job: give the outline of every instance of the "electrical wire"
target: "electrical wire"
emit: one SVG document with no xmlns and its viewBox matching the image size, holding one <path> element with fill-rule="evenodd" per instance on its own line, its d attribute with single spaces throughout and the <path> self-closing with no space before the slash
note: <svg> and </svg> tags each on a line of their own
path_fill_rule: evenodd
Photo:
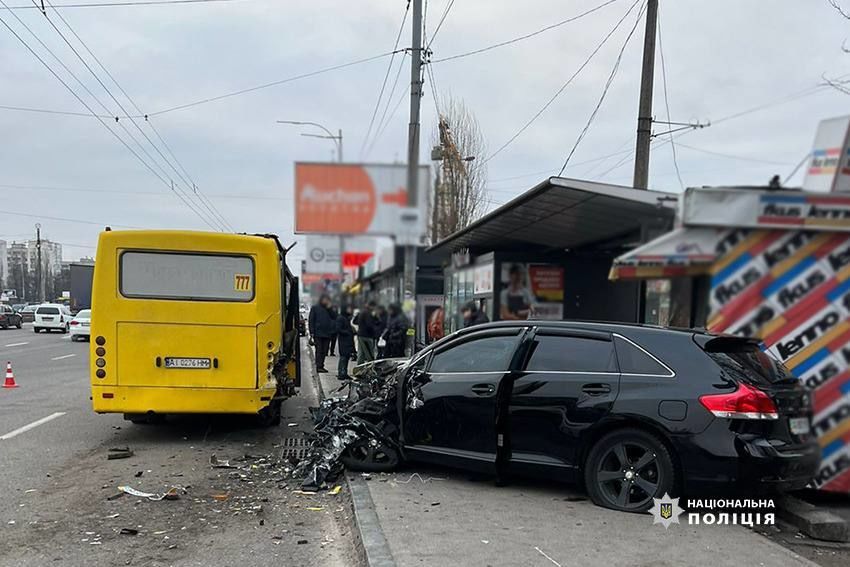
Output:
<svg viewBox="0 0 850 567">
<path fill-rule="evenodd" d="M 803 164 L 806 163 L 811 156 L 811 152 L 807 152 L 799 162 L 789 174 L 785 178 L 782 182 L 782 185 L 785 186 L 794 176 Z"/>
<path fill-rule="evenodd" d="M 367 155 L 372 151 L 385 128 L 385 121 L 387 118 L 387 114 L 392 104 L 393 98 L 397 88 L 404 66 L 405 60 L 403 56 L 399 59 L 398 69 L 392 87 L 388 96 L 387 96 L 385 105 L 377 126 L 374 135 L 367 151 Z"/>
<path fill-rule="evenodd" d="M 34 185 L 6 184 L 0 184 L 0 190 L 5 189 L 10 189 L 34 191 L 69 192 L 94 193 L 96 194 L 115 195 L 152 196 L 161 196 L 162 192 L 148 191 L 137 191 L 106 189 L 83 188 Z M 206 196 L 215 199 L 260 200 L 277 201 L 291 201 L 291 198 L 266 196 L 262 195 L 252 195 L 224 194 L 214 193 Z"/>
<path fill-rule="evenodd" d="M 58 80 L 106 129 L 115 138 L 137 158 L 142 164 L 148 170 L 168 187 L 168 181 L 164 178 L 146 161 L 119 135 L 113 130 L 109 126 L 73 88 L 28 44 L 1 16 L 0 21 L 25 48 Z M 25 28 L 43 45 L 39 38 L 35 35 L 29 27 L 19 19 L 13 10 L 11 13 L 19 22 Z M 0 4 L 4 7 L 8 6 L 4 0 L 0 0 Z M 76 78 L 74 74 L 68 70 L 70 74 Z M 55 57 L 55 55 L 47 48 L 50 53 Z"/>
<path fill-rule="evenodd" d="M 430 51 L 431 45 L 436 37 L 447 17 L 449 12 L 453 6 L 456 0 L 450 0 L 445 8 L 441 17 L 431 37 L 431 39 L 426 45 L 426 51 Z"/>
<path fill-rule="evenodd" d="M 366 134 L 361 145 L 360 154 L 362 159 L 374 126 L 384 94 L 392 69 L 396 54 L 410 9 L 410 0 L 408 0 L 406 6 L 401 23 L 398 30 L 393 47 L 393 53 L 390 58 L 379 92 L 369 123 Z"/>
<path fill-rule="evenodd" d="M 91 225 L 103 227 L 107 226 L 132 229 L 142 229 L 143 227 L 128 225 L 124 225 L 113 223 L 104 223 L 87 220 L 76 219 L 64 217 L 51 216 L 40 214 L 34 214 L 5 210 L 0 210 L 0 214 L 13 216 L 30 218 L 44 220 L 52 220 L 57 221 Z"/>
<path fill-rule="evenodd" d="M 88 113 L 57 110 L 15 106 L 5 105 L 0 105 L 0 109 L 14 111 L 18 111 L 47 114 L 58 115 L 76 116 L 90 118 L 93 116 Z M 115 116 L 107 115 L 99 115 L 100 118 L 111 119 L 115 119 Z"/>
<path fill-rule="evenodd" d="M 515 133 L 503 144 L 489 156 L 485 158 L 484 163 L 488 162 L 498 155 L 510 145 L 534 123 L 554 102 L 576 78 L 613 35 L 632 12 L 635 7 L 639 4 L 641 0 L 635 0 L 626 12 L 614 26 L 606 35 L 574 73 L 560 87 L 536 113 Z"/>
<path fill-rule="evenodd" d="M 582 13 L 541 28 L 533 32 L 519 36 L 509 40 L 504 41 L 481 48 L 466 52 L 456 54 L 434 60 L 433 63 L 439 63 L 467 57 L 485 52 L 502 47 L 528 39 L 544 33 L 580 19 L 620 0 L 608 0 L 603 3 Z"/>
<path fill-rule="evenodd" d="M 296 75 L 275 81 L 226 93 L 163 109 L 148 114 L 148 116 L 156 116 L 197 106 L 244 94 L 253 92 L 315 76 L 334 71 L 381 59 L 403 51 L 402 49 L 391 51 L 339 64 L 309 72 Z"/>
<path fill-rule="evenodd" d="M 99 59 L 58 10 L 54 8 L 51 2 L 47 0 L 47 3 L 76 39 L 118 88 L 124 96 L 138 112 L 143 113 L 138 106 Z M 43 12 L 45 18 L 109 96 L 122 112 L 129 114 L 127 110 L 69 40 L 49 17 Z M 219 218 L 202 199 L 198 199 L 200 206 L 196 212 L 197 216 L 205 217 L 207 224 L 219 230 L 233 230 L 223 218 Z M 188 187 L 193 188 L 194 184 L 189 183 L 133 118 L 129 118 L 132 124 L 152 147 L 159 156 Z M 176 194 L 194 210 L 197 206 L 188 204 L 191 200 L 191 194 L 183 190 L 178 191 L 172 182 L 172 191 Z M 151 126 L 157 136 L 163 141 L 151 124 Z M 166 177 L 171 177 L 166 172 L 162 170 Z M 38 1 L 32 0 L 36 6 Z M 155 158 L 150 158 L 156 163 Z M 203 209 L 207 210 L 200 214 Z"/>
<path fill-rule="evenodd" d="M 406 89 L 402 92 L 393 108 L 382 129 L 378 133 L 374 141 L 375 142 L 382 136 L 384 132 L 387 128 L 400 107 L 404 99 L 409 95 L 410 91 L 410 85 L 408 85 Z"/>
<path fill-rule="evenodd" d="M 575 152 L 589 130 L 597 115 L 607 95 L 619 68 L 624 53 L 627 46 L 634 34 L 645 12 L 646 4 L 644 4 L 640 10 L 633 26 L 625 40 L 607 80 L 602 93 L 596 105 L 587 122 L 565 160 L 558 175 L 560 176 L 566 168 Z"/>
<path fill-rule="evenodd" d="M 664 97 L 667 119 L 668 123 L 672 121 L 669 101 L 667 77 L 666 64 L 664 53 L 662 36 L 661 15 L 659 12 L 657 22 L 657 27 L 659 50 L 661 61 L 662 78 Z M 679 167 L 676 146 L 673 137 L 673 132 L 670 130 L 669 135 L 672 157 L 676 175 L 682 191 L 686 190 L 681 174 Z"/>
<path fill-rule="evenodd" d="M 132 0 L 125 2 L 104 2 L 58 4 L 54 7 L 60 9 L 79 8 L 127 7 L 167 5 L 194 4 L 219 3 L 241 2 L 246 0 Z M 19 5 L 21 6 L 7 6 L 0 9 L 11 10 L 24 10 L 37 9 L 41 11 L 41 6 Z"/>
<path fill-rule="evenodd" d="M 770 165 L 777 165 L 781 166 L 790 165 L 790 163 L 771 160 L 765 160 L 757 158 L 752 158 L 714 151 L 696 147 L 679 142 L 678 146 L 695 151 L 707 154 L 730 159 L 744 161 L 759 163 Z"/>
</svg>

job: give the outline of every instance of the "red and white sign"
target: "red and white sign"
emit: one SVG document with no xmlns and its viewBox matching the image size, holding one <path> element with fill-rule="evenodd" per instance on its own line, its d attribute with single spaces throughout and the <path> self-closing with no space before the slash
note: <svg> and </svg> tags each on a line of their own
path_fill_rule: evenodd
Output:
<svg viewBox="0 0 850 567">
<path fill-rule="evenodd" d="M 329 163 L 295 163 L 295 232 L 300 233 L 385 235 L 408 238 L 412 234 L 419 238 L 424 237 L 425 227 L 422 221 L 425 217 L 430 187 L 429 170 L 427 166 L 420 167 L 419 182 L 419 215 L 411 214 L 407 206 L 407 170 L 404 164 L 372 165 Z"/>
</svg>

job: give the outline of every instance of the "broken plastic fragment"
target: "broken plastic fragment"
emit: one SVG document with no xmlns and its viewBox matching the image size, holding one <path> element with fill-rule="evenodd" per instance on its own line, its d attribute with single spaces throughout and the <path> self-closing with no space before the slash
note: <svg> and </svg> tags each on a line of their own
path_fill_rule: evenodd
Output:
<svg viewBox="0 0 850 567">
<path fill-rule="evenodd" d="M 119 486 L 118 490 L 124 493 L 153 501 L 170 500 L 175 500 L 179 499 L 179 489 L 176 487 L 172 487 L 164 493 L 157 494 L 140 491 L 128 486 Z"/>
</svg>

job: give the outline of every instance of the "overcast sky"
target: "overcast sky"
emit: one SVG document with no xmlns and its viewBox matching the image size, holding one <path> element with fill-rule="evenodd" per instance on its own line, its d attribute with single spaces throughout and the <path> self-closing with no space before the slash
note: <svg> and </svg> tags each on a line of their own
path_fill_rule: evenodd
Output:
<svg viewBox="0 0 850 567">
<path fill-rule="evenodd" d="M 850 97 L 829 88 L 815 89 L 828 76 L 850 73 L 850 54 L 842 53 L 842 42 L 850 36 L 850 25 L 824 0 L 661 0 L 661 27 L 672 121 L 714 121 L 801 93 L 799 98 L 683 135 L 676 151 L 684 185 L 764 184 L 775 172 L 785 177 L 811 148 L 818 120 L 849 113 Z M 145 114 L 391 51 L 405 10 L 406 0 L 239 0 L 209 4 L 63 9 L 62 14 Z M 390 57 L 153 117 L 151 122 L 220 213 L 238 231 L 275 232 L 292 242 L 293 161 L 333 159 L 332 141 L 299 136 L 316 130 L 276 124 L 277 119 L 314 121 L 343 132 L 346 161 L 392 162 L 405 159 L 408 102 L 404 99 L 369 153 L 360 152 Z M 101 226 L 206 228 L 204 224 L 94 118 L 0 109 L 4 145 L 0 154 L 0 239 L 26 239 L 40 221 L 44 237 L 64 243 L 66 260 L 91 255 Z M 491 152 L 500 147 L 544 105 L 628 10 L 634 0 L 617 0 L 582 19 L 512 45 L 431 66 L 439 96 L 461 99 L 476 114 Z M 488 163 L 491 207 L 506 201 L 559 170 L 598 101 L 617 55 L 635 21 L 636 8 L 576 79 L 524 133 Z M 431 46 L 435 59 L 469 51 L 534 31 L 601 5 L 605 0 L 456 0 Z M 642 21 L 627 47 L 607 97 L 570 164 L 633 149 L 643 33 Z M 87 113 L 85 107 L 3 26 L 0 24 L 0 105 Z M 38 10 L 15 10 L 15 14 L 105 103 L 113 116 L 122 114 Z M 567 169 L 564 175 L 630 185 L 632 162 L 627 152 Z M 669 143 L 653 150 L 650 186 L 660 190 L 680 192 Z M 98 113 L 101 109 L 6 9 L 0 15 Z M 422 160 L 427 160 L 436 111 L 430 84 L 426 85 L 423 112 Z M 450 0 L 429 0 L 426 27 L 430 37 Z M 657 59 L 654 116 L 666 120 L 660 58 Z M 395 65 L 405 64 L 388 115 L 410 81 L 407 57 L 396 56 Z M 55 13 L 47 14 L 71 41 L 75 39 Z M 132 108 L 111 83 L 106 84 L 128 110 Z M 147 145 L 129 119 L 121 122 Z M 410 43 L 409 18 L 400 43 Z M 12 6 L 26 5 L 30 0 L 2 0 Z M 53 220 L 46 216 L 88 221 L 92 224 Z M 141 128 L 159 144 L 152 130 L 139 121 Z M 142 155 L 122 129 L 115 130 Z M 397 74 L 393 66 L 387 92 Z"/>
</svg>

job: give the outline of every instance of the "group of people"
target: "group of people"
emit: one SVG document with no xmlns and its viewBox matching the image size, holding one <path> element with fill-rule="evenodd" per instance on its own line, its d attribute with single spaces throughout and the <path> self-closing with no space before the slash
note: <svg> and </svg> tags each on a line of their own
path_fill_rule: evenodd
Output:
<svg viewBox="0 0 850 567">
<path fill-rule="evenodd" d="M 385 308 L 370 300 L 363 308 L 356 311 L 351 304 L 343 305 L 339 310 L 334 306 L 329 295 L 325 294 L 320 297 L 319 302 L 311 308 L 308 321 L 310 335 L 315 347 L 315 356 L 317 371 L 321 373 L 329 372 L 325 367 L 325 362 L 328 355 L 333 356 L 335 347 L 339 355 L 337 373 L 339 379 L 349 379 L 348 368 L 350 361 L 356 359 L 358 364 L 382 358 L 404 357 L 410 323 L 398 304 L 394 303 Z"/>
</svg>

